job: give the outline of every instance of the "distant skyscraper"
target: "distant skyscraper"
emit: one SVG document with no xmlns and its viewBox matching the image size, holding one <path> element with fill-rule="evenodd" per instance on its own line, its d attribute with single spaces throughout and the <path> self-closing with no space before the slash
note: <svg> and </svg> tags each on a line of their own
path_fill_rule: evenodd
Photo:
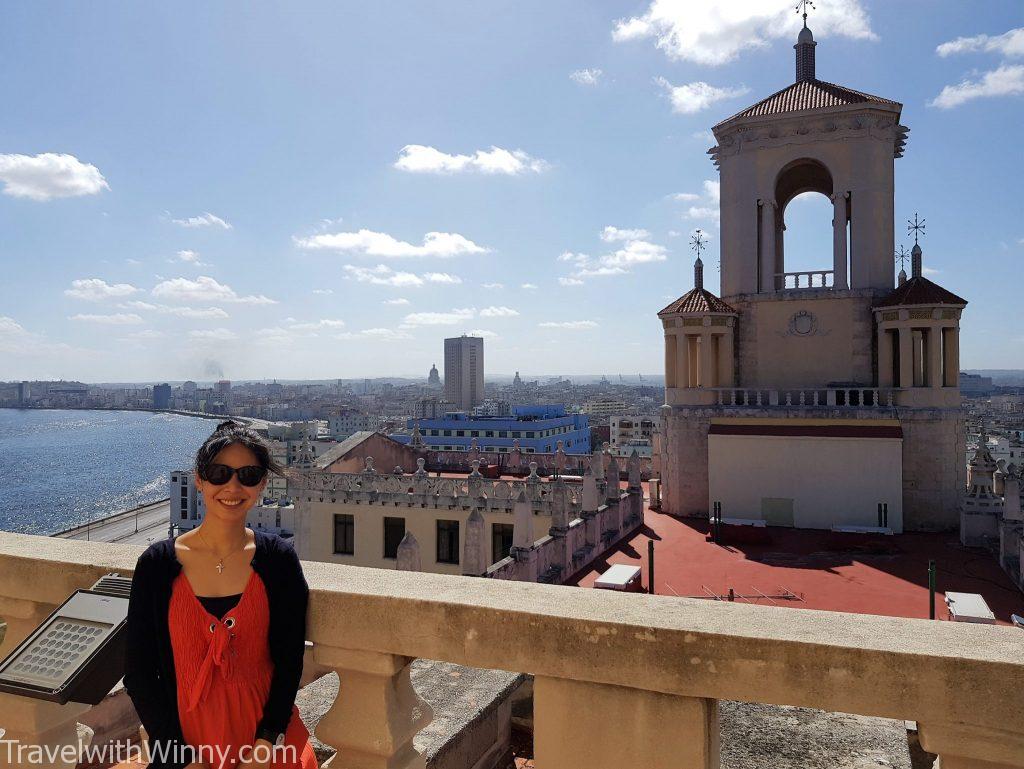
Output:
<svg viewBox="0 0 1024 769">
<path fill-rule="evenodd" d="M 438 370 L 435 363 L 433 364 L 429 373 L 428 380 L 428 386 L 435 387 L 441 387 L 441 382 Z"/>
<path fill-rule="evenodd" d="M 444 339 L 445 399 L 461 410 L 468 412 L 475 405 L 483 401 L 484 391 L 484 354 L 482 338 L 464 335 L 460 337 Z"/>
<path fill-rule="evenodd" d="M 166 409 L 170 408 L 171 392 L 171 388 L 169 384 L 165 383 L 153 387 L 153 404 L 155 409 Z"/>
</svg>

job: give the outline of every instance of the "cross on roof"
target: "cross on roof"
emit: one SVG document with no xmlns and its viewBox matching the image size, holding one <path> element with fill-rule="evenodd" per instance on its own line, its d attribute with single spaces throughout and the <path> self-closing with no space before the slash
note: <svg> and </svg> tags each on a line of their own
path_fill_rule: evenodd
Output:
<svg viewBox="0 0 1024 769">
<path fill-rule="evenodd" d="M 813 0 L 802 0 L 795 6 L 795 10 L 798 14 L 802 12 L 803 24 L 806 29 L 807 26 L 807 7 L 810 6 L 811 8 L 816 10 Z"/>
<path fill-rule="evenodd" d="M 918 215 L 916 211 L 915 213 L 913 221 L 908 219 L 908 233 L 913 231 L 915 240 L 915 245 L 918 245 L 918 235 L 925 235 L 925 219 L 918 220 Z"/>
<path fill-rule="evenodd" d="M 695 251 L 698 259 L 700 258 L 702 253 L 706 248 L 707 241 L 704 238 L 702 231 L 703 230 L 697 229 L 691 239 L 691 250 Z"/>
<path fill-rule="evenodd" d="M 905 269 L 907 261 L 910 261 L 911 256 L 901 244 L 898 251 L 895 252 L 895 260 L 901 267 L 901 269 Z"/>
</svg>

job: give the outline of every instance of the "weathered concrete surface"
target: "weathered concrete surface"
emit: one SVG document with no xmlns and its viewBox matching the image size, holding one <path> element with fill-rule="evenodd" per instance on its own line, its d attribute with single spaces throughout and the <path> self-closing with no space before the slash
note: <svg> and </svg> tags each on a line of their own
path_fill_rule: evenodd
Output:
<svg viewBox="0 0 1024 769">
<path fill-rule="evenodd" d="M 434 710 L 434 718 L 414 739 L 415 747 L 425 754 L 428 766 L 437 769 L 492 769 L 509 764 L 510 695 L 523 680 L 523 675 L 494 670 L 475 669 L 438 661 L 420 659 L 413 662 L 411 677 L 415 690 Z M 311 733 L 338 696 L 339 680 L 336 674 L 328 673 L 299 690 L 296 700 L 302 719 Z M 333 748 L 322 743 L 313 736 L 311 742 L 321 763 L 335 752 Z"/>
<path fill-rule="evenodd" d="M 905 769 L 912 768 L 904 722 L 900 721 L 786 706 L 771 706 L 721 700 L 719 704 L 720 722 L 721 769 Z"/>
</svg>

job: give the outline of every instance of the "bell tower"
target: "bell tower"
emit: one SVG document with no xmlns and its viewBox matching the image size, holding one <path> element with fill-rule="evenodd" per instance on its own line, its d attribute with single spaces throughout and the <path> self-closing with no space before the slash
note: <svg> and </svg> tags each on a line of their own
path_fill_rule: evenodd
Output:
<svg viewBox="0 0 1024 769">
<path fill-rule="evenodd" d="M 908 128 L 900 124 L 901 103 L 817 79 L 817 44 L 805 18 L 795 45 L 795 82 L 714 126 L 717 145 L 708 151 L 720 173 L 721 297 L 705 289 L 699 243 L 693 289 L 658 313 L 664 331 L 666 384 L 660 461 L 664 511 L 677 515 L 705 517 L 715 508 L 726 518 L 769 525 L 894 533 L 909 529 L 946 529 L 956 527 L 965 474 L 963 418 L 958 395 L 959 319 L 967 302 L 922 276 L 922 251 L 915 238 L 912 275 L 894 283 L 894 165 L 905 149 Z M 806 192 L 821 193 L 831 202 L 831 246 L 813 269 L 796 269 L 787 260 L 787 213 L 794 198 Z M 736 468 L 743 467 L 744 483 L 735 484 Z M 923 231 L 915 216 L 913 232 Z"/>
</svg>

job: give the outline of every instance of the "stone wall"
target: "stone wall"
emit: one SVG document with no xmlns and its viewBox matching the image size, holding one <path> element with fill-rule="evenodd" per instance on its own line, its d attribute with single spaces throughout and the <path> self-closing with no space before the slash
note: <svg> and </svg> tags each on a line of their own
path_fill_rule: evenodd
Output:
<svg viewBox="0 0 1024 769">
<path fill-rule="evenodd" d="M 966 454 L 966 433 L 964 417 L 960 409 L 919 409 L 899 407 L 897 411 L 903 433 L 904 528 L 908 531 L 956 530 L 960 524 L 960 511 L 967 478 L 964 458 Z"/>
</svg>

